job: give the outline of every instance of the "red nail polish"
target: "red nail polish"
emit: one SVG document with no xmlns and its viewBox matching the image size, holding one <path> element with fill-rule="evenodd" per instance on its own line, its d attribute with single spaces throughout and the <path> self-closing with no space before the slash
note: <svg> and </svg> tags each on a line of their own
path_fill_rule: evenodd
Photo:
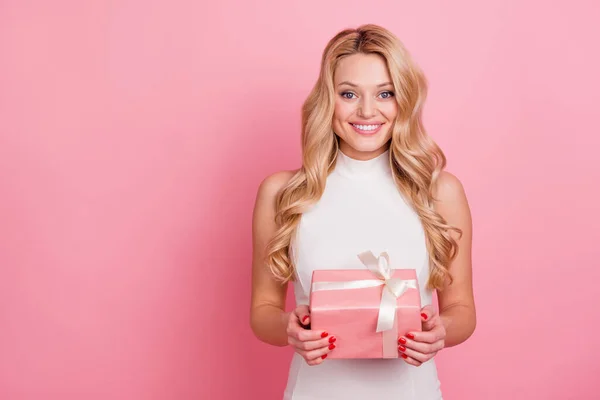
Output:
<svg viewBox="0 0 600 400">
<path fill-rule="evenodd" d="M 398 347 L 398 348 L 401 352 L 405 352 L 406 351 L 406 347 L 401 345 L 401 346 Z"/>
<path fill-rule="evenodd" d="M 411 339 L 411 340 L 415 338 L 413 334 L 412 333 L 408 333 L 406 336 L 410 339 Z"/>
<path fill-rule="evenodd" d="M 404 344 L 406 344 L 406 339 L 402 337 L 399 339 L 399 343 Z"/>
<path fill-rule="evenodd" d="M 327 332 L 323 332 L 321 335 L 322 338 L 324 338 L 328 336 L 328 333 Z"/>
<path fill-rule="evenodd" d="M 336 347 L 333 343 L 329 345 L 329 349 L 332 350 Z"/>
<path fill-rule="evenodd" d="M 324 359 L 327 358 L 327 354 L 325 354 L 320 358 Z"/>
<path fill-rule="evenodd" d="M 422 318 L 425 320 L 427 320 L 427 314 L 423 313 L 421 313 Z"/>
<path fill-rule="evenodd" d="M 402 358 L 406 359 L 408 356 L 404 353 L 401 354 Z"/>
<path fill-rule="evenodd" d="M 330 344 L 331 343 L 334 343 L 336 340 L 335 336 L 331 336 L 329 339 Z"/>
<path fill-rule="evenodd" d="M 305 315 L 302 319 L 303 324 L 309 317 L 307 314 L 306 317 Z"/>
</svg>

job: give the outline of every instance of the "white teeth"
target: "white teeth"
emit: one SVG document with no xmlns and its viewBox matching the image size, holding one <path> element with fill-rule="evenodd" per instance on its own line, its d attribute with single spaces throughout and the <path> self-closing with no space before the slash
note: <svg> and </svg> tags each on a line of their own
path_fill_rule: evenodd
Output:
<svg viewBox="0 0 600 400">
<path fill-rule="evenodd" d="M 361 130 L 366 131 L 374 130 L 378 128 L 381 125 L 361 125 L 351 124 Z"/>
</svg>

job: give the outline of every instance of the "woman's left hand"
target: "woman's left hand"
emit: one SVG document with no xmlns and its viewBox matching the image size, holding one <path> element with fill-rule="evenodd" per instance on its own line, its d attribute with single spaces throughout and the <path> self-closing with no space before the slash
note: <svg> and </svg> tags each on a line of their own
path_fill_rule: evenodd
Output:
<svg viewBox="0 0 600 400">
<path fill-rule="evenodd" d="M 405 336 L 400 337 L 398 341 L 398 347 L 401 357 L 410 365 L 418 366 L 434 357 L 438 352 L 444 348 L 445 344 L 446 331 L 438 312 L 431 306 L 429 305 L 422 308 L 421 312 L 422 324 L 422 332 L 410 332 Z"/>
</svg>

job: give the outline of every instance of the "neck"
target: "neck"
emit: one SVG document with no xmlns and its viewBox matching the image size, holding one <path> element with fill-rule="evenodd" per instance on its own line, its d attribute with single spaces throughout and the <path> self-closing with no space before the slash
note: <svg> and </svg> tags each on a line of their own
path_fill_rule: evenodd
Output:
<svg viewBox="0 0 600 400">
<path fill-rule="evenodd" d="M 361 159 L 345 154 L 343 149 L 339 149 L 335 169 L 338 173 L 347 177 L 356 178 L 365 178 L 369 179 L 377 176 L 386 177 L 391 175 L 390 161 L 388 148 L 381 151 L 369 153 L 370 157 L 364 157 Z M 373 154 L 379 154 L 374 157 Z"/>
</svg>

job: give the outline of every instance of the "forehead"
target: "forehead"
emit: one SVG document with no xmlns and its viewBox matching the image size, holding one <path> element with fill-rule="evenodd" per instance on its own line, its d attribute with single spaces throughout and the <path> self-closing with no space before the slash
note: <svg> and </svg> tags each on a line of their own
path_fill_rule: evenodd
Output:
<svg viewBox="0 0 600 400">
<path fill-rule="evenodd" d="M 391 81 L 385 60 L 382 56 L 375 54 L 367 54 L 357 53 L 343 58 L 339 61 L 334 72 L 334 85 L 344 81 L 349 81 L 360 86 L 373 86 L 381 83 Z"/>
</svg>

